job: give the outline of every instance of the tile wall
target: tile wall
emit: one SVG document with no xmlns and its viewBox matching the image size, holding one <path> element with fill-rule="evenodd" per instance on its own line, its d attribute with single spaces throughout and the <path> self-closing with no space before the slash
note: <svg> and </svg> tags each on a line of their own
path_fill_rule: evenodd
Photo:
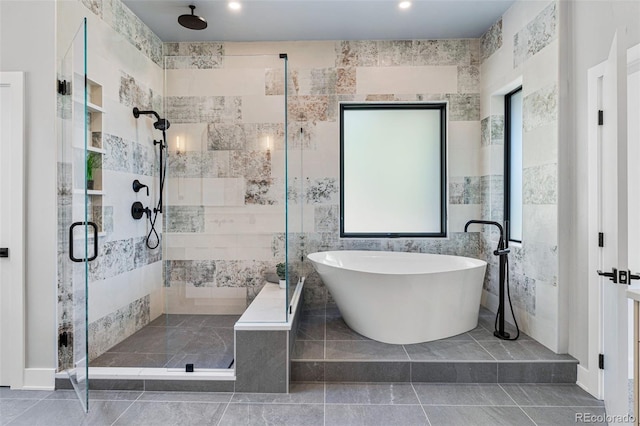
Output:
<svg viewBox="0 0 640 426">
<path fill-rule="evenodd" d="M 484 197 L 481 152 L 480 89 L 480 39 L 454 40 L 346 41 L 254 43 L 165 43 L 168 91 L 166 97 L 168 118 L 179 125 L 187 140 L 187 150 L 171 158 L 167 229 L 169 285 L 212 297 L 228 286 L 247 289 L 233 296 L 249 301 L 260 288 L 265 274 L 284 256 L 283 215 L 283 126 L 273 117 L 281 117 L 284 83 L 280 69 L 238 69 L 241 59 L 235 55 L 289 54 L 288 105 L 289 123 L 290 169 L 303 171 L 291 179 L 288 197 L 291 208 L 303 214 L 293 222 L 293 259 L 318 250 L 347 249 L 392 250 L 455 254 L 479 257 L 482 249 L 479 233 L 462 233 L 465 221 L 481 217 Z M 339 239 L 339 103 L 365 101 L 446 101 L 449 105 L 449 237 L 445 239 Z M 310 304 L 325 303 L 328 297 L 325 287 L 305 261 L 306 286 L 305 303 Z M 268 155 L 260 145 L 260 135 L 273 135 L 274 150 Z"/>
<path fill-rule="evenodd" d="M 134 333 L 162 312 L 162 286 L 161 249 L 149 250 L 144 241 L 149 230 L 145 220 L 134 221 L 130 213 L 131 205 L 136 199 L 151 207 L 156 203 L 158 158 L 152 142 L 161 136 L 152 126 L 153 121 L 147 118 L 133 119 L 132 108 L 153 109 L 162 114 L 163 100 L 162 43 L 120 0 L 83 0 L 75 2 L 58 2 L 59 51 L 65 52 L 71 38 L 86 15 L 88 32 L 87 76 L 102 86 L 103 118 L 102 134 L 94 133 L 89 144 L 97 147 L 101 138 L 104 151 L 102 165 L 102 209 L 98 205 L 92 213 L 102 215 L 104 235 L 99 237 L 99 257 L 89 264 L 89 309 L 88 326 L 90 359 L 97 357 L 109 348 Z M 68 231 L 74 198 L 82 197 L 72 189 L 71 172 L 72 164 L 58 161 L 58 216 L 59 220 L 58 271 L 58 335 L 67 332 L 70 346 L 59 345 L 58 367 L 61 371 L 74 363 L 71 347 L 75 333 L 82 333 L 84 326 L 74 315 L 74 304 L 83 307 L 79 294 L 74 292 L 71 280 L 83 282 L 83 268 L 74 268 L 68 257 Z M 131 186 L 134 178 L 150 186 L 151 197 L 147 197 L 145 191 L 134 193 Z M 61 119 L 69 115 L 68 100 L 60 96 L 58 115 Z"/>
<path fill-rule="evenodd" d="M 481 122 L 483 167 L 482 172 L 482 192 L 486 195 L 482 216 L 503 222 L 503 201 L 504 95 L 521 84 L 523 92 L 523 243 L 512 243 L 509 259 L 512 298 L 519 324 L 525 332 L 552 349 L 558 349 L 558 263 L 557 230 L 558 102 L 559 56 L 558 45 L 558 2 L 517 2 L 481 37 Z M 493 309 L 497 306 L 498 261 L 492 253 L 497 244 L 497 232 L 485 231 L 482 235 L 482 252 L 490 264 L 485 282 L 484 304 Z"/>
</svg>

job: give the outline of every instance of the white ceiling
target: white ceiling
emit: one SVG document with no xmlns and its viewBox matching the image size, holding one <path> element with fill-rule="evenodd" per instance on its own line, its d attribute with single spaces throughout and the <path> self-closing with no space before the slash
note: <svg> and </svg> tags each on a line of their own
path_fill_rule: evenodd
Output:
<svg viewBox="0 0 640 426">
<path fill-rule="evenodd" d="M 240 0 L 243 8 L 236 13 L 227 7 L 227 0 L 122 0 L 126 5 L 164 41 L 271 41 L 294 40 L 354 40 L 476 38 L 484 33 L 515 0 L 413 0 L 412 6 L 406 10 L 398 9 L 398 0 Z M 208 21 L 208 28 L 200 31 L 189 30 L 180 26 L 177 22 L 178 15 L 190 14 L 189 3 L 196 6 L 195 14 L 202 16 Z"/>
</svg>

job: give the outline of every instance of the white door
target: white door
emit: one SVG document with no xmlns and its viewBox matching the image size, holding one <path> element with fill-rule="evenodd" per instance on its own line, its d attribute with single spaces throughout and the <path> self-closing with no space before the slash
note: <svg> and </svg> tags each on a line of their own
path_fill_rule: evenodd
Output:
<svg viewBox="0 0 640 426">
<path fill-rule="evenodd" d="M 21 381 L 24 356 L 24 324 L 23 320 L 24 288 L 24 229 L 23 225 L 24 181 L 23 155 L 24 149 L 23 115 L 24 111 L 24 74 L 19 72 L 1 72 L 0 77 L 0 291 L 0 386 L 22 387 Z"/>
<path fill-rule="evenodd" d="M 629 181 L 628 171 L 638 167 L 631 162 L 628 154 L 633 151 L 633 141 L 628 138 L 627 122 L 637 122 L 638 117 L 631 117 L 627 120 L 628 109 L 627 100 L 627 69 L 626 54 L 619 44 L 619 39 L 616 35 L 612 44 L 602 80 L 602 96 L 603 124 L 601 128 L 601 227 L 604 237 L 604 246 L 601 251 L 601 264 L 608 276 L 602 276 L 602 350 L 604 356 L 603 391 L 607 414 L 612 415 L 625 415 L 629 413 L 628 358 L 628 303 L 626 292 L 629 282 L 629 244 L 631 240 L 629 233 L 634 227 L 637 220 L 637 212 L 629 212 L 630 204 L 629 194 L 638 191 L 638 184 L 634 181 Z"/>
</svg>

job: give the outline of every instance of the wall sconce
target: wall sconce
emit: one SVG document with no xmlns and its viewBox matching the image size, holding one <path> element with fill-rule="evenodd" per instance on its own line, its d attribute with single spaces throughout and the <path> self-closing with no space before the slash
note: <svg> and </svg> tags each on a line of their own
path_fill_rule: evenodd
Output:
<svg viewBox="0 0 640 426">
<path fill-rule="evenodd" d="M 181 154 L 183 150 L 183 148 L 181 145 L 181 140 L 180 136 L 177 136 L 176 139 L 176 152 L 177 154 Z"/>
<path fill-rule="evenodd" d="M 265 139 L 266 150 L 269 151 L 271 151 L 272 147 L 272 143 L 271 136 L 267 135 Z"/>
</svg>

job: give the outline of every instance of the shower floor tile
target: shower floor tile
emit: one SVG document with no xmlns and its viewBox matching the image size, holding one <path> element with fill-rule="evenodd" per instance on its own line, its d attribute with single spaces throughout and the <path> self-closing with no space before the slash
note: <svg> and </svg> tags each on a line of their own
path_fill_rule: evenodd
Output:
<svg viewBox="0 0 640 426">
<path fill-rule="evenodd" d="M 97 358 L 91 361 L 90 367 L 113 367 L 182 368 L 188 363 L 193 363 L 195 368 L 228 368 L 233 360 L 234 346 L 234 335 L 233 326 L 240 316 L 236 315 L 162 315 L 125 340 L 119 343 Z"/>
</svg>

